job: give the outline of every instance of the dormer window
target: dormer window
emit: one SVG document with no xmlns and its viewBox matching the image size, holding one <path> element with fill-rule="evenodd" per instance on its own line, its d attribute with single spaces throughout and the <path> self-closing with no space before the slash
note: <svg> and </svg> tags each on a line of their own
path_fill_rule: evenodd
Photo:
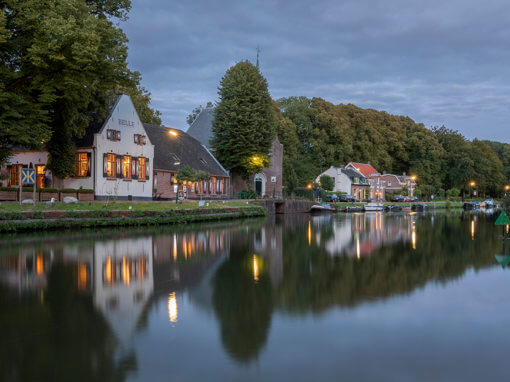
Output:
<svg viewBox="0 0 510 382">
<path fill-rule="evenodd" d="M 174 165 L 179 165 L 180 163 L 180 158 L 174 153 L 170 153 L 170 156 L 173 161 L 174 161 Z"/>
<path fill-rule="evenodd" d="M 200 162 L 204 165 L 207 165 L 207 162 L 202 158 L 200 158 Z"/>
</svg>

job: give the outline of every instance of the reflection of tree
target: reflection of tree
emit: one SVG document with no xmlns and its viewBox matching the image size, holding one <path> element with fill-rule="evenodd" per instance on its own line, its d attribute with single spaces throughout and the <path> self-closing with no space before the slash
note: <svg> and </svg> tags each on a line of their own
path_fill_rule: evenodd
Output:
<svg viewBox="0 0 510 382">
<path fill-rule="evenodd" d="M 213 301 L 215 312 L 220 324 L 222 341 L 227 351 L 238 361 L 247 362 L 256 357 L 266 341 L 271 321 L 272 308 L 273 304 L 270 279 L 267 271 L 263 267 L 255 282 L 252 264 L 252 258 L 247 251 L 247 247 L 242 245 L 243 241 L 239 242 L 233 238 L 230 259 L 223 264 L 218 270 L 213 281 L 214 288 Z"/>
<path fill-rule="evenodd" d="M 306 227 L 297 227 L 293 230 L 286 232 L 284 240 L 285 247 L 283 270 L 284 279 L 281 288 L 274 294 L 279 308 L 289 312 L 302 313 L 310 311 L 320 312 L 336 305 L 351 306 L 362 302 L 404 293 L 408 293 L 434 280 L 443 282 L 460 277 L 470 267 L 477 269 L 494 264 L 494 256 L 500 245 L 491 222 L 477 222 L 476 240 L 471 240 L 470 231 L 471 219 L 454 216 L 433 217 L 428 215 L 420 217 L 416 224 L 416 232 L 418 243 L 415 251 L 407 244 L 399 243 L 381 247 L 375 250 L 370 257 L 358 259 L 329 256 L 324 248 L 312 244 L 309 248 L 306 237 Z"/>
<path fill-rule="evenodd" d="M 28 297 L 17 301 L 4 290 L 0 290 L 0 326 L 5 329 L 0 332 L 0 380 L 43 381 L 123 381 L 127 373 L 136 369 L 136 359 L 132 353 L 117 363 L 114 358 L 116 344 L 110 329 L 100 313 L 94 310 L 92 297 L 78 293 L 76 286 L 76 267 L 72 265 L 54 264 L 48 275 L 48 286 L 46 295 Z"/>
</svg>

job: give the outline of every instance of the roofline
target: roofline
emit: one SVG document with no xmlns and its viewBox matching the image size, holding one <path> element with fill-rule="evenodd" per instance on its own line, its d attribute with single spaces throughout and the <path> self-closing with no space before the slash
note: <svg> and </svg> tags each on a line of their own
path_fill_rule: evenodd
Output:
<svg viewBox="0 0 510 382">
<path fill-rule="evenodd" d="M 230 175 L 229 171 L 226 170 L 219 162 L 206 146 L 202 144 L 202 148 L 203 146 L 205 149 L 218 165 L 227 175 L 228 176 Z"/>
</svg>

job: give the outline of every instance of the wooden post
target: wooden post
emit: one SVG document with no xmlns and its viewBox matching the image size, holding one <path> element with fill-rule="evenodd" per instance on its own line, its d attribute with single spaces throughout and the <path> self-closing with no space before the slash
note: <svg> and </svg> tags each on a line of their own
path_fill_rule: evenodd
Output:
<svg viewBox="0 0 510 382">
<path fill-rule="evenodd" d="M 35 166 L 34 173 L 34 180 L 33 193 L 33 197 L 34 205 L 36 205 L 36 197 L 37 179 L 37 166 Z"/>
<path fill-rule="evenodd" d="M 19 200 L 20 206 L 22 203 L 22 181 L 21 183 L 22 179 L 21 176 L 22 168 L 19 168 Z"/>
</svg>

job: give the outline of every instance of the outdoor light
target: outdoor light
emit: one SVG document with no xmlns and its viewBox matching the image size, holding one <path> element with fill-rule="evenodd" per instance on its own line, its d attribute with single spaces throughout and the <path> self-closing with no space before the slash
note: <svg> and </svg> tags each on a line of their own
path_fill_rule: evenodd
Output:
<svg viewBox="0 0 510 382">
<path fill-rule="evenodd" d="M 471 187 L 473 187 L 477 184 L 476 183 L 475 181 L 471 181 L 470 184 Z"/>
<path fill-rule="evenodd" d="M 417 176 L 416 175 L 412 175 L 411 178 L 411 180 L 415 181 L 417 178 Z"/>
<path fill-rule="evenodd" d="M 510 185 L 506 185 L 505 188 L 506 191 L 510 190 Z"/>
<path fill-rule="evenodd" d="M 307 189 L 312 189 L 312 185 L 310 184 L 308 184 L 307 187 Z"/>
<path fill-rule="evenodd" d="M 169 134 L 173 136 L 177 136 L 178 135 L 176 131 L 172 130 L 171 131 L 170 129 Z"/>
</svg>

